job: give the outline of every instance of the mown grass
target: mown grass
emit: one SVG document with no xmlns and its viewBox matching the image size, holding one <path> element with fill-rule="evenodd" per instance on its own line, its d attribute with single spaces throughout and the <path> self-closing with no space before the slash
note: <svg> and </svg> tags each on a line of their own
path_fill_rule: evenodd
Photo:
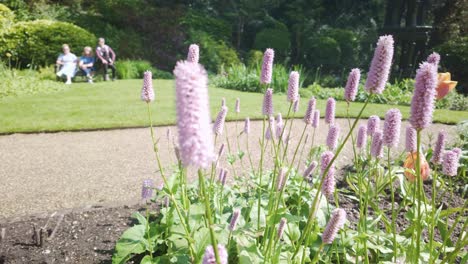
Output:
<svg viewBox="0 0 468 264">
<path fill-rule="evenodd" d="M 79 83 L 71 85 L 68 89 L 54 93 L 45 94 L 25 95 L 0 99 L 0 133 L 5 134 L 19 132 L 45 132 L 102 129 L 149 126 L 147 107 L 139 98 L 142 80 L 120 80 L 116 82 L 96 83 L 91 85 L 86 83 Z M 263 94 L 243 92 L 218 88 L 210 87 L 211 112 L 213 117 L 217 114 L 222 97 L 226 98 L 228 107 L 233 111 L 236 97 L 241 99 L 241 112 L 237 118 L 249 116 L 253 119 L 260 118 Z M 154 80 L 156 99 L 151 105 L 155 125 L 164 125 L 175 124 L 175 97 L 173 80 Z M 454 124 L 462 120 L 468 119 L 468 112 L 441 110 L 436 110 L 434 118 L 435 122 Z M 364 117 L 376 114 L 383 117 L 388 109 L 398 107 L 402 112 L 404 119 L 409 116 L 409 106 L 398 106 L 370 104 L 364 113 Z M 286 115 L 289 106 L 284 95 L 275 95 L 274 99 L 275 111 Z M 341 117 L 346 116 L 346 102 L 338 102 L 336 116 Z M 350 108 L 351 117 L 356 115 L 362 107 L 362 103 L 351 103 Z M 302 98 L 299 116 L 303 116 L 307 104 L 306 99 Z M 325 106 L 325 100 L 319 100 L 316 107 L 321 110 L 322 116 Z M 227 118 L 231 120 L 236 118 L 235 113 L 231 110 Z"/>
</svg>

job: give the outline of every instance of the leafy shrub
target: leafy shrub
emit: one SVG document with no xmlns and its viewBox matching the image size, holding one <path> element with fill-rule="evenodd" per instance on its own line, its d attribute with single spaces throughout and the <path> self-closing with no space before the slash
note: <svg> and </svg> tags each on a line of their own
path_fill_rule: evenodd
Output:
<svg viewBox="0 0 468 264">
<path fill-rule="evenodd" d="M 229 67 L 236 64 L 241 63 L 235 50 L 228 46 L 224 41 L 220 41 L 216 40 L 209 34 L 205 32 L 201 31 L 190 31 L 190 42 L 199 44 L 200 50 L 200 63 L 203 64 L 208 71 L 216 73 L 222 67 Z"/>
<path fill-rule="evenodd" d="M 1 34 L 11 27 L 11 26 L 14 22 L 14 13 L 6 6 L 2 4 L 0 4 L 0 34 Z"/>
<path fill-rule="evenodd" d="M 80 52 L 84 46 L 90 46 L 96 43 L 96 39 L 94 35 L 83 29 L 70 23 L 45 20 L 36 20 L 34 21 L 20 22 L 13 25 L 7 32 L 0 36 L 0 56 L 5 58 L 7 54 L 11 54 L 11 60 L 24 67 L 30 64 L 45 66 L 43 65 L 49 65 L 55 62 L 63 44 L 66 43 L 70 45 L 72 51 L 76 53 Z"/>
<path fill-rule="evenodd" d="M 192 10 L 187 12 L 183 18 L 182 18 L 180 23 L 185 27 L 191 30 L 200 31 L 208 33 L 212 38 L 228 42 L 230 41 L 232 32 L 231 27 L 227 22 L 220 19 L 217 19 Z"/>
<path fill-rule="evenodd" d="M 141 60 L 117 60 L 115 64 L 118 78 L 123 79 L 136 79 L 143 78 L 144 72 L 148 70 L 152 72 L 154 79 L 172 79 L 172 74 L 155 68 L 147 61 Z"/>
<path fill-rule="evenodd" d="M 258 50 L 251 50 L 247 53 L 247 57 L 246 59 L 248 68 L 249 67 L 253 67 L 255 68 L 260 67 L 261 63 L 262 65 L 263 56 L 263 52 Z"/>
<path fill-rule="evenodd" d="M 28 94 L 45 93 L 54 92 L 65 88 L 64 84 L 53 80 L 48 80 L 37 71 L 32 69 L 19 70 L 13 69 L 11 70 L 2 64 L 0 64 L 0 99 L 9 96 L 15 96 L 23 94 Z"/>
<path fill-rule="evenodd" d="M 256 34 L 255 41 L 253 47 L 258 50 L 264 50 L 267 48 L 273 48 L 275 51 L 275 57 L 276 61 L 284 60 L 288 53 L 290 48 L 290 34 L 286 25 L 280 22 L 276 22 L 273 27 L 264 29 Z"/>
<path fill-rule="evenodd" d="M 468 37 L 462 37 L 460 38 L 453 39 L 435 48 L 442 56 L 441 64 L 443 69 L 445 69 L 451 73 L 452 79 L 458 81 L 457 90 L 464 94 L 468 94 L 468 68 L 465 66 L 468 65 Z"/>
<path fill-rule="evenodd" d="M 259 83 L 259 79 L 261 68 L 260 66 L 256 67 L 248 67 L 240 63 L 229 67 L 228 67 L 226 71 L 214 77 L 213 81 L 216 86 L 224 88 L 242 91 L 258 92 L 262 92 L 263 87 Z M 290 71 L 284 66 L 280 64 L 274 64 L 273 69 L 272 82 L 271 86 L 274 90 L 274 92 L 286 92 L 287 90 Z M 300 80 L 299 87 L 302 87 L 304 82 L 307 78 L 307 74 L 301 66 L 298 66 L 293 69 L 298 71 L 300 75 Z"/>
</svg>

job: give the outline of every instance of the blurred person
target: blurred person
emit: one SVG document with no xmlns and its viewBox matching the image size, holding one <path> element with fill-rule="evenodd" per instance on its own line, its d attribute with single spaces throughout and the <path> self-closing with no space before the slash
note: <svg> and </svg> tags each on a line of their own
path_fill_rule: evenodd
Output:
<svg viewBox="0 0 468 264">
<path fill-rule="evenodd" d="M 70 84 L 72 83 L 71 79 L 75 76 L 77 63 L 77 59 L 76 55 L 70 52 L 70 48 L 68 44 L 64 44 L 63 43 L 62 48 L 63 53 L 59 55 L 59 56 L 56 62 L 58 71 L 57 71 L 56 75 L 60 78 L 66 77 L 66 81 L 65 84 Z"/>
<path fill-rule="evenodd" d="M 104 73 L 104 80 L 107 81 L 109 80 L 108 71 L 109 67 L 112 71 L 112 78 L 113 82 L 116 78 L 115 58 L 116 58 L 115 52 L 112 49 L 112 48 L 105 44 L 105 39 L 103 38 L 99 38 L 98 43 L 98 47 L 97 45 L 96 50 L 97 62 L 101 63 L 103 67 L 102 66 Z"/>
<path fill-rule="evenodd" d="M 86 77 L 89 83 L 93 83 L 93 78 L 94 65 L 95 59 L 93 55 L 92 48 L 88 46 L 84 47 L 82 56 L 80 57 L 79 64 L 78 64 L 80 69 Z"/>
</svg>

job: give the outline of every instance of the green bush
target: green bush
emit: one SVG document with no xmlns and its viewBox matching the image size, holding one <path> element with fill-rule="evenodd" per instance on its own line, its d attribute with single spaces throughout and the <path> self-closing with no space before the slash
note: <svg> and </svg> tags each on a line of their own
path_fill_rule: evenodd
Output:
<svg viewBox="0 0 468 264">
<path fill-rule="evenodd" d="M 188 30 L 200 31 L 208 33 L 211 37 L 216 39 L 221 40 L 228 42 L 230 41 L 232 33 L 231 26 L 227 22 L 220 19 L 212 18 L 214 17 L 210 16 L 192 10 L 187 12 L 181 20 L 181 25 L 190 29 Z"/>
<path fill-rule="evenodd" d="M 468 37 L 463 37 L 451 40 L 435 48 L 441 55 L 441 65 L 444 70 L 451 72 L 452 79 L 458 81 L 457 90 L 464 94 L 468 94 L 468 68 L 466 67 L 468 64 Z"/>
<path fill-rule="evenodd" d="M 0 99 L 9 96 L 15 96 L 25 94 L 47 93 L 52 92 L 64 89 L 66 86 L 62 83 L 55 81 L 48 80 L 42 75 L 37 71 L 32 69 L 18 70 L 14 69 L 10 70 L 4 64 L 0 63 Z"/>
<path fill-rule="evenodd" d="M 241 63 L 240 63 L 227 68 L 226 72 L 220 74 L 214 77 L 213 80 L 214 84 L 219 87 L 243 91 L 258 92 L 263 92 L 263 87 L 259 83 L 260 67 L 248 67 Z M 287 90 L 290 71 L 287 68 L 280 64 L 274 64 L 271 87 L 278 93 L 286 92 Z M 307 78 L 307 74 L 301 66 L 293 68 L 300 73 L 300 80 L 299 87 L 302 87 L 304 82 Z"/>
<path fill-rule="evenodd" d="M 172 74 L 152 67 L 151 63 L 147 61 L 141 60 L 117 60 L 115 64 L 116 68 L 117 75 L 119 79 L 139 79 L 143 78 L 144 72 L 148 70 L 152 72 L 153 79 L 172 79 Z"/>
<path fill-rule="evenodd" d="M 200 63 L 203 64 L 208 71 L 216 73 L 222 67 L 229 67 L 236 64 L 241 63 L 235 50 L 228 46 L 224 41 L 220 41 L 216 40 L 207 33 L 202 31 L 190 31 L 190 38 L 189 42 L 198 44 L 200 48 Z"/>
<path fill-rule="evenodd" d="M 2 4 L 0 4 L 0 34 L 4 33 L 5 31 L 9 29 L 14 22 L 14 13 L 6 6 Z"/>
<path fill-rule="evenodd" d="M 264 29 L 256 34 L 255 41 L 253 47 L 255 49 L 263 51 L 268 48 L 273 48 L 275 51 L 275 60 L 278 61 L 284 60 L 288 54 L 290 49 L 290 34 L 286 25 L 282 23 L 278 22 L 274 24 L 274 27 Z"/>
<path fill-rule="evenodd" d="M 36 20 L 34 21 L 20 22 L 13 25 L 7 32 L 0 36 L 0 56 L 6 58 L 7 54 L 11 54 L 11 60 L 21 66 L 24 67 L 30 64 L 43 66 L 53 64 L 61 50 L 64 43 L 69 44 L 72 51 L 79 54 L 84 46 L 90 46 L 96 44 L 96 37 L 87 31 L 70 23 L 45 20 Z"/>
</svg>

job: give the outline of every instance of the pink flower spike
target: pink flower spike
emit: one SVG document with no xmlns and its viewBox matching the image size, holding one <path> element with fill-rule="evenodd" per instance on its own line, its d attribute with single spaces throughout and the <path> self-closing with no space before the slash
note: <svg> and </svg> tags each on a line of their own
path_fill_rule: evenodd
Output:
<svg viewBox="0 0 468 264">
<path fill-rule="evenodd" d="M 292 71 L 290 74 L 288 82 L 288 88 L 287 99 L 288 101 L 293 103 L 297 101 L 299 97 L 299 73 L 296 71 Z"/>
<path fill-rule="evenodd" d="M 328 124 L 333 124 L 334 122 L 335 116 L 335 112 L 336 102 L 334 98 L 330 97 L 327 101 L 325 116 L 325 122 Z"/>
<path fill-rule="evenodd" d="M 442 171 L 445 175 L 450 176 L 456 176 L 459 164 L 459 154 L 456 152 L 452 150 L 453 151 L 446 151 L 443 158 L 443 162 Z"/>
<path fill-rule="evenodd" d="M 283 235 L 285 227 L 287 223 L 287 219 L 283 217 L 284 218 L 281 218 L 278 228 L 278 233 L 277 231 L 278 239 L 281 239 Z"/>
<path fill-rule="evenodd" d="M 433 64 L 434 66 L 435 64 L 436 70 L 438 66 L 441 58 L 439 53 L 435 52 L 431 53 L 427 58 L 427 62 Z"/>
<path fill-rule="evenodd" d="M 411 153 L 416 152 L 417 144 L 417 139 L 416 130 L 410 126 L 409 125 L 406 129 L 406 133 L 405 148 L 406 151 Z"/>
<path fill-rule="evenodd" d="M 314 110 L 313 115 L 312 127 L 316 128 L 315 129 L 319 128 L 320 115 L 320 111 L 318 110 Z"/>
<path fill-rule="evenodd" d="M 334 151 L 337 148 L 338 144 L 338 139 L 340 130 L 338 126 L 334 124 L 330 126 L 327 137 L 326 142 L 327 145 L 329 149 L 330 150 Z"/>
<path fill-rule="evenodd" d="M 265 92 L 263 103 L 263 115 L 267 115 L 268 116 L 273 115 L 274 112 L 273 107 L 273 90 L 270 88 L 268 88 Z"/>
<path fill-rule="evenodd" d="M 208 245 L 206 249 L 203 257 L 202 264 L 215 264 L 217 263 L 215 253 L 212 245 Z M 217 246 L 220 262 L 220 264 L 228 264 L 228 252 L 225 247 L 221 244 L 218 244 Z"/>
<path fill-rule="evenodd" d="M 271 83 L 273 67 L 274 54 L 274 50 L 272 49 L 267 49 L 264 53 L 263 61 L 261 70 L 261 74 L 260 83 L 263 84 L 269 84 Z"/>
<path fill-rule="evenodd" d="M 152 80 L 152 75 L 151 71 L 145 71 L 144 73 L 142 90 L 141 91 L 141 100 L 146 102 L 148 103 L 154 101 L 155 97 Z"/>
<path fill-rule="evenodd" d="M 371 156 L 375 158 L 383 158 L 383 135 L 381 130 L 378 130 L 374 132 L 372 140 L 371 149 Z"/>
<path fill-rule="evenodd" d="M 191 44 L 189 47 L 188 55 L 187 56 L 187 60 L 188 62 L 197 63 L 199 62 L 199 46 L 196 44 Z"/>
<path fill-rule="evenodd" d="M 237 225 L 238 220 L 240 215 L 240 211 L 239 209 L 235 209 L 233 212 L 233 214 L 228 228 L 230 231 L 234 231 Z"/>
<path fill-rule="evenodd" d="M 417 71 L 415 79 L 415 88 L 411 103 L 411 108 L 409 121 L 413 127 L 417 130 L 421 130 L 428 127 L 431 124 L 433 115 L 435 98 L 436 92 L 436 88 L 438 81 L 437 71 L 435 66 L 427 62 L 423 62 Z"/>
<path fill-rule="evenodd" d="M 281 137 L 283 133 L 284 125 L 281 113 L 278 113 L 276 121 L 276 136 L 277 138 Z"/>
<path fill-rule="evenodd" d="M 308 103 L 308 105 L 304 118 L 304 122 L 308 125 L 312 124 L 313 123 L 314 113 L 316 103 L 316 99 L 313 97 L 312 96 Z"/>
<path fill-rule="evenodd" d="M 293 112 L 296 113 L 299 111 L 300 97 L 298 97 L 298 98 L 293 104 Z"/>
<path fill-rule="evenodd" d="M 440 131 L 438 135 L 437 139 L 432 155 L 431 162 L 438 165 L 442 163 L 442 157 L 445 147 L 446 136 L 446 132 L 444 131 Z"/>
<path fill-rule="evenodd" d="M 402 115 L 399 109 L 394 108 L 387 111 L 385 118 L 383 132 L 383 144 L 389 147 L 395 147 L 398 145 L 400 136 L 401 123 Z"/>
<path fill-rule="evenodd" d="M 365 85 L 366 90 L 371 93 L 381 94 L 385 88 L 385 86 L 389 76 L 394 50 L 393 46 L 394 42 L 392 35 L 386 35 L 380 37 L 377 44 L 371 64 L 370 69 L 367 75 L 367 79 Z"/>
<path fill-rule="evenodd" d="M 224 130 L 225 119 L 228 111 L 228 108 L 225 106 L 223 106 L 218 114 L 215 122 L 213 128 L 215 135 L 222 135 Z"/>
<path fill-rule="evenodd" d="M 250 119 L 248 116 L 245 120 L 244 126 L 244 130 L 242 131 L 246 134 L 249 134 L 250 132 Z"/>
<path fill-rule="evenodd" d="M 355 99 L 358 89 L 360 78 L 360 70 L 357 68 L 353 69 L 352 69 L 347 80 L 347 82 L 345 88 L 345 99 L 348 103 L 355 100 Z"/>
<path fill-rule="evenodd" d="M 332 215 L 322 235 L 322 240 L 324 244 L 332 244 L 339 230 L 343 228 L 346 221 L 346 211 L 340 208 L 336 208 L 332 213 Z"/>
<path fill-rule="evenodd" d="M 364 125 L 360 125 L 358 131 L 357 139 L 356 144 L 357 148 L 362 149 L 366 147 L 367 143 L 367 127 Z"/>
<path fill-rule="evenodd" d="M 226 105 L 226 100 L 223 96 L 221 103 L 221 107 L 225 107 Z"/>
<path fill-rule="evenodd" d="M 187 167 L 191 165 L 197 168 L 206 168 L 211 165 L 214 159 L 214 144 L 209 107 L 208 92 L 208 78 L 206 72 L 202 65 L 179 60 L 174 70 L 176 93 L 177 124 L 179 136 L 179 140 L 180 158 L 183 165 Z"/>
<path fill-rule="evenodd" d="M 269 125 L 265 133 L 265 138 L 268 140 L 270 140 L 275 137 L 276 131 L 275 118 L 272 116 L 270 116 L 269 119 Z"/>
<path fill-rule="evenodd" d="M 305 179 L 309 179 L 312 174 L 316 168 L 318 164 L 317 161 L 312 161 L 309 166 L 304 172 L 303 176 Z"/>
<path fill-rule="evenodd" d="M 378 116 L 374 115 L 373 115 L 369 117 L 367 124 L 367 133 L 369 136 L 373 136 L 374 132 L 379 129 L 380 125 L 380 119 Z"/>
</svg>

